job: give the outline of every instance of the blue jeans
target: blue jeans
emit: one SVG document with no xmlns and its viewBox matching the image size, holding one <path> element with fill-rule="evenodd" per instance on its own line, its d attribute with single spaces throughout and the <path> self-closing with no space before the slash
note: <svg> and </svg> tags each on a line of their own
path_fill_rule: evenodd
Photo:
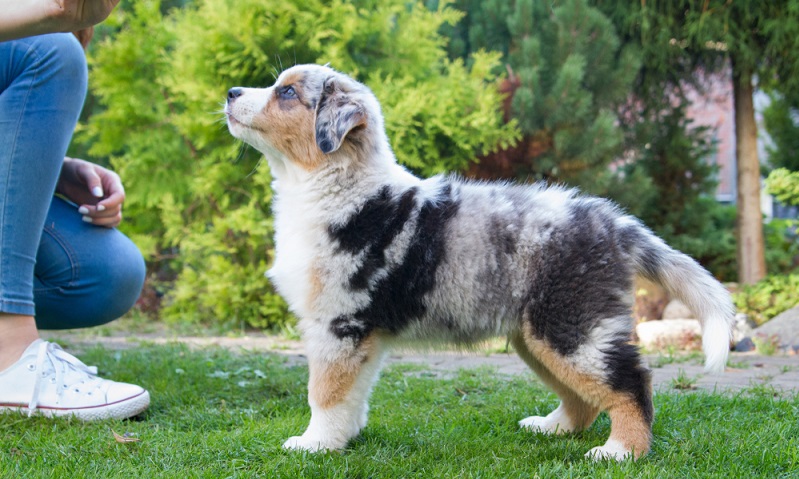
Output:
<svg viewBox="0 0 799 479">
<path fill-rule="evenodd" d="M 145 272 L 143 258 L 134 244 L 117 230 L 94 226 L 84 222 L 75 205 L 53 196 L 65 154 L 85 99 L 87 84 L 87 68 L 84 54 L 77 40 L 70 34 L 50 34 L 0 43 L 0 312 L 35 316 L 38 328 L 47 329 L 77 328 L 106 323 L 122 315 L 133 306 L 142 288 Z"/>
</svg>

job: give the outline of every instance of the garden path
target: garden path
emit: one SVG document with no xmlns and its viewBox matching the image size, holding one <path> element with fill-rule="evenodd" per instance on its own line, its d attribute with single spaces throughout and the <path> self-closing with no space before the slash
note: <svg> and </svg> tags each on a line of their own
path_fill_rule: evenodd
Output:
<svg viewBox="0 0 799 479">
<path fill-rule="evenodd" d="M 733 352 L 728 363 L 728 367 L 724 374 L 712 375 L 704 373 L 702 366 L 702 356 L 698 354 L 648 354 L 646 358 L 652 369 L 654 391 L 681 390 L 700 390 L 732 393 L 749 388 L 772 388 L 776 396 L 799 394 L 799 355 L 766 356 L 750 353 L 737 353 Z M 138 334 L 116 333 L 109 336 L 96 336 L 78 332 L 43 332 L 45 338 L 64 343 L 70 350 L 78 350 L 98 344 L 110 349 L 125 349 L 148 343 L 163 344 L 174 342 L 184 343 L 193 347 L 214 346 L 267 352 L 284 355 L 288 365 L 302 365 L 307 364 L 301 342 L 257 333 L 252 333 L 237 337 L 218 337 L 172 336 L 161 333 Z M 488 367 L 503 375 L 534 375 L 514 353 L 473 351 L 461 352 L 435 350 L 426 352 L 410 351 L 395 351 L 388 358 L 388 364 L 411 364 L 423 366 L 425 375 L 432 377 L 449 377 L 461 369 Z M 503 346 L 498 343 L 488 346 L 491 351 L 501 350 Z"/>
</svg>

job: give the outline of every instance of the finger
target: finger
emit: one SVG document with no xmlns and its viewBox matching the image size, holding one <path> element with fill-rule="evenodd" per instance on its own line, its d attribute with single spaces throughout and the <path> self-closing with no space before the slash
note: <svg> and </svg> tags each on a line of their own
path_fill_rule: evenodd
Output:
<svg viewBox="0 0 799 479">
<path fill-rule="evenodd" d="M 82 215 L 91 218 L 108 218 L 117 215 L 121 212 L 121 207 L 118 205 L 114 207 L 108 208 L 104 208 L 100 205 L 82 205 L 77 211 Z"/>
<path fill-rule="evenodd" d="M 121 199 L 124 200 L 125 191 L 119 176 L 114 172 L 103 168 L 98 172 L 101 176 L 105 194 L 110 198 L 112 197 L 117 198 L 121 195 Z M 117 199 L 113 201 L 120 201 Z"/>
<path fill-rule="evenodd" d="M 109 228 L 115 228 L 121 223 L 122 219 L 121 214 L 112 218 L 94 219 L 91 223 L 92 225 L 97 226 Z"/>
<path fill-rule="evenodd" d="M 102 179 L 95 169 L 91 167 L 91 164 L 80 165 L 78 169 L 78 173 L 82 181 L 86 184 L 88 189 L 94 197 L 102 198 L 104 194 L 102 183 Z"/>
<path fill-rule="evenodd" d="M 112 228 L 117 226 L 121 223 L 122 219 L 122 214 L 123 213 L 119 212 L 113 216 L 103 217 L 94 217 L 86 215 L 82 217 L 83 221 L 92 225 Z"/>
<path fill-rule="evenodd" d="M 108 197 L 100 201 L 97 205 L 97 209 L 101 211 L 104 210 L 110 210 L 116 208 L 120 208 L 123 203 L 125 199 L 125 195 L 124 190 L 120 188 L 115 190 L 110 193 Z"/>
</svg>

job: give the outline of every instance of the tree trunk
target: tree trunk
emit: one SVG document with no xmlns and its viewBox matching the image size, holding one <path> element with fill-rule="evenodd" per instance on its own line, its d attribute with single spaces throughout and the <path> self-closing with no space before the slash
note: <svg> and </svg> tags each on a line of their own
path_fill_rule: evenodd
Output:
<svg viewBox="0 0 799 479">
<path fill-rule="evenodd" d="M 743 284 L 753 284 L 765 277 L 766 273 L 762 212 L 760 205 L 760 167 L 757 148 L 757 128 L 753 100 L 752 72 L 748 68 L 737 68 L 734 57 L 732 61 L 733 75 L 737 171 L 737 236 L 738 240 L 737 253 L 739 282 Z"/>
</svg>

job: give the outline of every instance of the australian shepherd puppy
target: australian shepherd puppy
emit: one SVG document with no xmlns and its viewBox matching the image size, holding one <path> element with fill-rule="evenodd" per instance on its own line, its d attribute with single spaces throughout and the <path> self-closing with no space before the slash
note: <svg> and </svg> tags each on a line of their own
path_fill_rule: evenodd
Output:
<svg viewBox="0 0 799 479">
<path fill-rule="evenodd" d="M 650 449 L 653 410 L 650 373 L 630 339 L 634 324 L 631 315 L 635 274 L 657 282 L 690 307 L 703 320 L 703 345 L 708 371 L 723 371 L 728 354 L 734 310 L 727 290 L 692 259 L 668 246 L 638 221 L 604 199 L 585 196 L 570 188 L 473 182 L 446 175 L 420 180 L 397 163 L 386 136 L 379 103 L 368 87 L 326 66 L 298 65 L 283 72 L 271 88 L 231 88 L 225 109 L 230 133 L 265 154 L 273 175 L 276 259 L 267 274 L 298 317 L 310 369 L 309 400 L 312 417 L 305 433 L 287 440 L 283 447 L 313 451 L 343 448 L 367 423 L 368 399 L 387 351 L 396 344 L 441 341 L 467 344 L 507 335 L 516 352 L 560 398 L 560 405 L 546 417 L 532 416 L 518 422 L 522 427 L 557 435 L 588 428 L 602 410 L 608 413 L 613 426 L 608 441 L 585 454 L 593 458 L 638 458 Z"/>
</svg>

